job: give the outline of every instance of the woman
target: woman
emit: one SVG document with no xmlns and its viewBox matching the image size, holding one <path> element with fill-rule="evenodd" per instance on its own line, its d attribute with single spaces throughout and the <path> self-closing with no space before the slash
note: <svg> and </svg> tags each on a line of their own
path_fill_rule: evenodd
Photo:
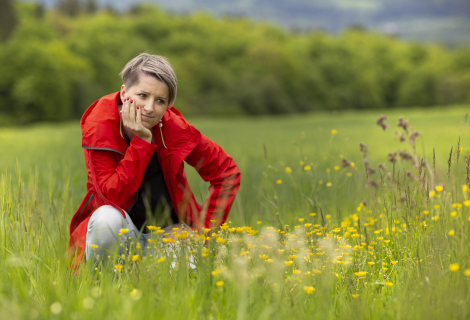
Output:
<svg viewBox="0 0 470 320">
<path fill-rule="evenodd" d="M 184 222 L 196 230 L 222 224 L 226 219 L 240 184 L 240 173 L 233 159 L 215 143 L 204 136 L 186 121 L 178 110 L 172 106 L 176 98 L 177 86 L 176 76 L 171 66 L 164 57 L 143 53 L 129 61 L 120 74 L 123 84 L 120 91 L 103 97 L 90 106 L 81 118 L 82 140 L 88 177 L 86 195 L 71 221 L 69 247 L 70 253 L 76 255 L 77 261 L 106 258 L 108 252 L 116 249 L 116 238 L 123 227 L 126 234 L 120 236 L 137 238 L 142 231 L 141 240 L 145 238 L 149 221 L 162 220 L 166 212 L 166 227 L 179 222 Z M 186 178 L 183 161 L 194 167 L 205 181 L 210 181 L 210 194 L 201 207 L 195 200 Z"/>
</svg>

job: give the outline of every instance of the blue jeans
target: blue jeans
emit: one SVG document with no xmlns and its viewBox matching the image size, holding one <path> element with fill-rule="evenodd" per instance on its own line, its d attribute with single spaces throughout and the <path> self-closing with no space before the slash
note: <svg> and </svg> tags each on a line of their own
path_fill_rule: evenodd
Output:
<svg viewBox="0 0 470 320">
<path fill-rule="evenodd" d="M 104 262 L 110 257 L 116 254 L 120 256 L 128 254 L 130 249 L 128 244 L 132 243 L 136 244 L 139 243 L 144 255 L 148 254 L 149 250 L 149 245 L 150 233 L 140 233 L 126 212 L 126 218 L 123 217 L 122 212 L 109 205 L 104 205 L 94 211 L 89 221 L 87 227 L 85 257 L 87 261 Z M 166 233 L 171 233 L 173 227 L 181 227 L 181 223 L 177 225 L 171 225 L 163 229 L 166 232 L 158 234 L 161 236 Z M 171 250 L 176 253 L 179 249 L 177 243 L 165 245 Z M 189 258 L 191 268 L 195 268 L 194 263 L 194 256 Z M 127 229 L 128 232 L 119 236 L 120 229 Z"/>
</svg>

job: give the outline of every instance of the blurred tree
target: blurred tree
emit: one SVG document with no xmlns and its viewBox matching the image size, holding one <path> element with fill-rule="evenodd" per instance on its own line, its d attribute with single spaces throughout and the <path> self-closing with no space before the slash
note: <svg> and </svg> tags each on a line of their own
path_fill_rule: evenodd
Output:
<svg viewBox="0 0 470 320">
<path fill-rule="evenodd" d="M 81 12 L 81 5 L 80 0 L 57 0 L 56 9 L 60 12 L 66 15 L 74 17 L 79 15 Z"/>
<path fill-rule="evenodd" d="M 98 4 L 97 6 L 96 0 L 87 0 L 86 3 L 85 7 L 85 11 L 90 14 L 92 14 L 96 13 L 98 9 Z"/>
<path fill-rule="evenodd" d="M 15 0 L 0 0 L 0 40 L 5 41 L 9 38 L 15 29 L 18 23 L 18 19 L 15 11 L 13 5 Z"/>
</svg>

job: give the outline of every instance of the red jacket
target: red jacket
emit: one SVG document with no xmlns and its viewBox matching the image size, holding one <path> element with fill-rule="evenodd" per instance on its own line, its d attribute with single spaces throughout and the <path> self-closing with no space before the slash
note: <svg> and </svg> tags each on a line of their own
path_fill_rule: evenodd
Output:
<svg viewBox="0 0 470 320">
<path fill-rule="evenodd" d="M 77 254 L 77 261 L 82 261 L 86 239 L 87 225 L 93 211 L 106 203 L 122 210 L 129 210 L 136 199 L 136 195 L 151 157 L 156 150 L 173 206 L 180 220 L 196 228 L 213 226 L 210 220 L 217 220 L 218 225 L 225 222 L 240 184 L 240 172 L 234 160 L 218 145 L 203 135 L 186 121 L 179 111 L 172 107 L 167 109 L 162 118 L 163 127 L 154 126 L 155 143 L 150 144 L 136 136 L 133 137 L 129 146 L 124 138 L 117 106 L 121 102 L 119 92 L 102 97 L 92 104 L 86 111 L 81 120 L 82 136 L 82 145 L 85 155 L 85 162 L 88 175 L 87 193 L 71 221 L 69 246 L 70 254 Z M 186 178 L 183 161 L 194 167 L 205 181 L 210 181 L 210 194 L 201 207 L 196 201 Z"/>
</svg>

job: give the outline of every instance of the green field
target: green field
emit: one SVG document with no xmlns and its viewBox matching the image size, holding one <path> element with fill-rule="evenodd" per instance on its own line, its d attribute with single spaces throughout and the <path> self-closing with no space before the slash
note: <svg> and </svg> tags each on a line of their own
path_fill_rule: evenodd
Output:
<svg viewBox="0 0 470 320">
<path fill-rule="evenodd" d="M 193 272 L 186 267 L 185 254 L 179 258 L 179 266 L 170 272 L 170 257 L 159 263 L 156 257 L 141 257 L 136 264 L 127 257 L 121 273 L 108 268 L 92 270 L 86 265 L 77 276 L 69 272 L 66 250 L 69 222 L 85 193 L 86 174 L 81 146 L 81 134 L 78 122 L 0 129 L 0 269 L 0 319 L 86 319 L 90 318 L 157 319 L 268 319 L 315 318 L 321 319 L 382 318 L 392 319 L 441 318 L 466 319 L 470 317 L 470 209 L 465 204 L 470 195 L 461 189 L 467 182 L 466 157 L 470 155 L 470 124 L 467 118 L 468 107 L 456 106 L 443 108 L 395 110 L 386 113 L 391 126 L 386 132 L 374 123 L 380 111 L 349 111 L 291 116 L 221 119 L 188 119 L 201 132 L 218 143 L 235 159 L 242 173 L 242 184 L 226 226 L 205 245 L 193 238 L 188 245 L 198 259 L 198 268 Z M 400 142 L 394 132 L 403 132 L 396 124 L 401 115 L 421 134 L 416 139 L 417 159 L 425 164 L 417 169 L 408 161 L 387 162 L 387 154 L 397 150 L 413 151 L 408 141 Z M 197 199 L 202 200 L 207 194 L 207 186 L 192 168 L 187 168 L 188 178 Z M 368 145 L 368 161 L 375 174 L 366 174 L 360 142 Z M 354 162 L 354 167 L 342 167 L 342 158 Z M 378 170 L 378 163 L 383 163 L 387 170 Z M 427 196 L 437 186 L 443 186 L 434 194 Z M 450 149 L 454 151 L 448 166 Z M 370 186 L 372 179 L 378 187 Z"/>
</svg>

